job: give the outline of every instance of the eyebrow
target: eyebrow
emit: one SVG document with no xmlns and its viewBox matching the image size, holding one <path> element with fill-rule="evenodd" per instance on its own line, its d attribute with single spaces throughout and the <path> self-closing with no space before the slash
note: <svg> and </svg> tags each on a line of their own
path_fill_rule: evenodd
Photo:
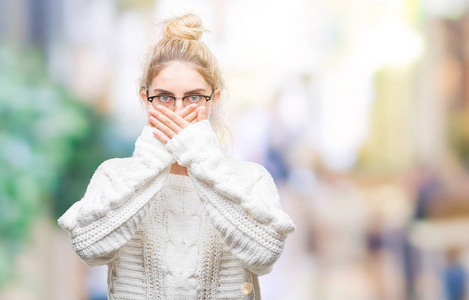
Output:
<svg viewBox="0 0 469 300">
<path fill-rule="evenodd" d="M 184 93 L 184 95 L 187 95 L 197 93 L 205 93 L 206 91 L 206 90 L 201 88 L 199 89 L 195 89 Z M 163 89 L 154 89 L 154 93 L 159 92 L 171 95 L 173 95 L 175 94 L 171 92 Z"/>
</svg>

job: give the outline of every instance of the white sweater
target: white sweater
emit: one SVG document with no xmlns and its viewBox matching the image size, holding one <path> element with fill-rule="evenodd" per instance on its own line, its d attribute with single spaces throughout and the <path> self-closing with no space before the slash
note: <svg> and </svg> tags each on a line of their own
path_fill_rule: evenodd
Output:
<svg viewBox="0 0 469 300">
<path fill-rule="evenodd" d="M 72 248 L 88 266 L 108 264 L 108 299 L 260 299 L 257 276 L 269 273 L 283 250 L 286 236 L 296 228 L 289 216 L 281 209 L 277 189 L 271 176 L 264 167 L 256 163 L 239 161 L 223 153 L 209 121 L 205 120 L 186 127 L 165 145 L 152 135 L 153 128 L 146 124 L 137 140 L 132 157 L 111 159 L 102 163 L 94 173 L 83 198 L 71 206 L 58 221 L 59 225 L 70 233 Z M 170 166 L 176 161 L 187 168 L 189 176 L 169 174 Z"/>
</svg>

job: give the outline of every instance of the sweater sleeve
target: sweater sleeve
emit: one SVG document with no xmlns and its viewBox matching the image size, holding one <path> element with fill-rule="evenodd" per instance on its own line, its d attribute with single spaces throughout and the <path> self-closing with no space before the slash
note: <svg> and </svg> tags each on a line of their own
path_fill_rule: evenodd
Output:
<svg viewBox="0 0 469 300">
<path fill-rule="evenodd" d="M 188 172 L 204 204 L 205 210 L 213 225 L 223 237 L 225 243 L 233 254 L 244 263 L 247 268 L 255 274 L 262 275 L 269 273 L 283 251 L 286 236 L 296 229 L 290 217 L 281 209 L 278 192 L 270 173 L 261 165 L 253 163 L 244 163 L 243 171 L 233 167 L 231 160 L 227 158 L 221 149 L 216 135 L 213 131 L 208 119 L 186 127 L 169 141 L 166 146 L 173 154 L 179 164 L 188 168 Z"/>
<path fill-rule="evenodd" d="M 82 199 L 73 204 L 58 220 L 58 224 L 70 234 L 72 247 L 79 257 L 89 266 L 102 265 L 114 260 L 118 255 L 119 249 L 133 237 L 142 219 L 146 215 L 151 198 L 160 190 L 168 174 L 171 165 L 175 160 L 165 147 L 151 132 L 156 129 L 146 124 L 135 144 L 135 149 L 132 157 L 111 159 L 102 163 L 94 173 Z"/>
</svg>

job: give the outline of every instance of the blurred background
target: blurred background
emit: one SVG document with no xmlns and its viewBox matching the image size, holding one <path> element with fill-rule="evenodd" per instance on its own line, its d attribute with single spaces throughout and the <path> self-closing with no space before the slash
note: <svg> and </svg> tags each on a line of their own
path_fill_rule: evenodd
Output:
<svg viewBox="0 0 469 300">
<path fill-rule="evenodd" d="M 469 0 L 261 0 L 255 1 L 243 0 L 0 0 L 0 299 L 106 299 L 106 267 L 87 268 L 72 251 L 68 234 L 58 227 L 56 219 L 76 201 L 80 200 L 95 169 L 106 158 L 132 156 L 135 141 L 146 121 L 137 91 L 144 53 L 159 37 L 158 23 L 164 18 L 190 11 L 199 14 L 210 31 L 203 39 L 219 59 L 228 88 L 223 98 L 228 122 L 233 134 L 228 148 L 238 159 L 254 161 L 266 166 L 274 177 L 281 195 L 282 207 L 294 220 L 297 230 L 288 237 L 284 253 L 270 274 L 260 277 L 263 298 L 269 300 L 293 299 L 358 300 L 469 299 Z"/>
</svg>

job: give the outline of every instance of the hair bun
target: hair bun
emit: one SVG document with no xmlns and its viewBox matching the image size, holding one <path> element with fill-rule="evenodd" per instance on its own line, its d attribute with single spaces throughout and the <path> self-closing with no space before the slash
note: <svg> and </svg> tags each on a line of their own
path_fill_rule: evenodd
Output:
<svg viewBox="0 0 469 300">
<path fill-rule="evenodd" d="M 192 40 L 199 40 L 203 33 L 203 32 L 208 30 L 203 28 L 201 18 L 197 15 L 192 13 L 188 13 L 179 17 L 175 17 L 164 21 L 164 25 L 162 33 L 163 38 L 178 38 Z"/>
</svg>

